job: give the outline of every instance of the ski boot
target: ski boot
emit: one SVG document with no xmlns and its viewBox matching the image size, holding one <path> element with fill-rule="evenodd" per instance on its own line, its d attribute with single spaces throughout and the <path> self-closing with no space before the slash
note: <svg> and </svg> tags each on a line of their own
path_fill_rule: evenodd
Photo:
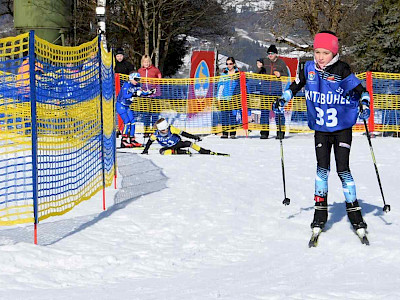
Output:
<svg viewBox="0 0 400 300">
<path fill-rule="evenodd" d="M 143 147 L 143 144 L 139 143 L 136 141 L 134 136 L 132 137 L 131 135 L 130 140 L 130 144 L 132 144 L 134 148 L 135 147 Z"/>
<path fill-rule="evenodd" d="M 128 135 L 122 135 L 121 142 L 121 146 L 119 147 L 124 148 L 132 148 L 134 147 L 130 142 L 128 138 Z"/>
<path fill-rule="evenodd" d="M 364 229 L 365 230 L 367 229 L 367 225 L 364 221 L 361 212 L 361 208 L 359 205 L 357 200 L 356 200 L 352 203 L 346 203 L 346 209 L 350 223 L 352 224 L 354 230 L 356 231 L 360 229 Z"/>
<path fill-rule="evenodd" d="M 324 228 L 326 221 L 327 223 L 328 211 L 327 196 L 323 197 L 315 195 L 314 197 L 315 203 L 314 209 L 315 209 L 314 213 L 314 217 L 313 221 L 310 226 L 312 230 L 316 227 L 320 228 L 321 230 Z"/>
<path fill-rule="evenodd" d="M 359 205 L 357 200 L 352 203 L 346 203 L 346 209 L 350 223 L 351 223 L 353 228 L 355 232 L 359 238 L 362 244 L 369 245 L 369 241 L 367 235 L 366 228 L 367 230 L 367 225 L 363 219 L 362 216 L 361 212 L 361 208 Z"/>
</svg>

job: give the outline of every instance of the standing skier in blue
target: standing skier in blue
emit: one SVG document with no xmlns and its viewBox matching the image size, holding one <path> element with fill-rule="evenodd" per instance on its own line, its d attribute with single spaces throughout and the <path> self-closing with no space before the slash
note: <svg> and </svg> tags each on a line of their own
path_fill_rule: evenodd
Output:
<svg viewBox="0 0 400 300">
<path fill-rule="evenodd" d="M 330 154 L 333 146 L 335 156 L 337 173 L 342 183 L 348 217 L 353 227 L 357 232 L 360 228 L 364 233 L 367 226 L 363 219 L 360 206 L 357 200 L 355 183 L 351 174 L 349 166 L 349 160 L 352 138 L 352 127 L 356 122 L 358 116 L 362 119 L 368 119 L 370 112 L 369 106 L 370 95 L 351 71 L 349 65 L 339 60 L 338 47 L 338 39 L 334 33 L 324 30 L 316 35 L 314 41 L 314 60 L 306 62 L 304 69 L 299 71 L 299 76 L 273 105 L 273 110 L 277 112 L 281 111 L 290 99 L 305 86 L 305 93 L 308 117 L 308 126 L 315 131 L 315 147 L 317 162 L 317 168 L 315 182 L 315 205 L 314 218 L 310 227 L 322 230 L 327 220 L 328 214 L 328 205 L 327 201 L 328 191 L 328 177 L 330 169 Z"/>
<path fill-rule="evenodd" d="M 131 72 L 129 75 L 129 81 L 124 83 L 118 95 L 117 99 L 116 108 L 117 112 L 120 116 L 124 123 L 121 142 L 121 148 L 127 148 L 142 147 L 143 145 L 139 143 L 135 140 L 135 122 L 136 122 L 134 114 L 130 107 L 132 103 L 133 97 L 146 96 L 153 94 L 155 91 L 154 89 L 147 91 L 142 90 L 140 83 L 140 74 L 136 72 Z"/>
</svg>

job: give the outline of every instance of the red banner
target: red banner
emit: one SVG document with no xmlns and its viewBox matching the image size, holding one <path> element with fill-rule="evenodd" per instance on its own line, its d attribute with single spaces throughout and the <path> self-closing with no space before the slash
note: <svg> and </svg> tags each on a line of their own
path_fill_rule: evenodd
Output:
<svg viewBox="0 0 400 300">
<path fill-rule="evenodd" d="M 212 97 L 213 90 L 208 77 L 214 77 L 215 73 L 215 52 L 211 51 L 193 51 L 191 59 L 191 63 L 190 78 L 194 78 L 196 79 L 194 83 L 191 87 L 189 95 L 191 99 L 200 99 Z"/>
<path fill-rule="evenodd" d="M 191 61 L 190 77 L 195 79 L 194 83 L 190 85 L 189 90 L 189 100 L 188 104 L 189 116 L 191 117 L 195 115 L 200 112 L 209 111 L 209 106 L 211 105 L 213 94 L 213 86 L 210 82 L 210 78 L 215 76 L 215 51 L 193 51 Z"/>
<path fill-rule="evenodd" d="M 291 58 L 287 57 L 279 56 L 286 64 L 289 70 L 289 77 L 296 77 L 296 75 L 298 67 L 299 59 L 297 58 Z"/>
<path fill-rule="evenodd" d="M 191 61 L 190 78 L 209 77 L 213 77 L 215 73 L 215 52 L 213 51 L 193 51 L 191 59 Z M 198 70 L 199 64 L 202 68 L 203 69 L 199 70 Z M 205 65 L 202 64 L 202 61 L 204 61 Z M 208 70 L 204 70 L 204 67 L 208 68 L 206 69 Z M 197 73 L 196 71 L 199 71 L 198 75 Z M 209 76 L 203 76 L 207 74 Z M 201 72 L 204 71 L 204 73 Z"/>
</svg>

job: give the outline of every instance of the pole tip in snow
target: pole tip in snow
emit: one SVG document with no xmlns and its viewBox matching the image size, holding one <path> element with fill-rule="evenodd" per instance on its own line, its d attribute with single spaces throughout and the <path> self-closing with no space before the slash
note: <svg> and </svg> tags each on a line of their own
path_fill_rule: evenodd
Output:
<svg viewBox="0 0 400 300">
<path fill-rule="evenodd" d="M 289 198 L 285 198 L 282 203 L 286 206 L 286 205 L 290 205 L 290 199 Z"/>
<path fill-rule="evenodd" d="M 385 204 L 383 208 L 383 211 L 386 213 L 390 211 L 391 209 L 390 205 L 386 204 Z"/>
</svg>

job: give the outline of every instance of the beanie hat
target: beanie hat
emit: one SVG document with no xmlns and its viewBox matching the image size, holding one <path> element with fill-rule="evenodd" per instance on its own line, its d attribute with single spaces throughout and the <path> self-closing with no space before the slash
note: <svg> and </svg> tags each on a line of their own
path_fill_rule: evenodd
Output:
<svg viewBox="0 0 400 300">
<path fill-rule="evenodd" d="M 257 62 L 261 62 L 263 65 L 264 61 L 263 58 L 259 58 L 258 60 L 257 58 Z"/>
<path fill-rule="evenodd" d="M 116 55 L 120 54 L 124 55 L 124 50 L 121 48 L 117 48 L 115 54 Z"/>
<path fill-rule="evenodd" d="M 335 35 L 330 33 L 323 32 L 315 35 L 314 42 L 314 46 L 313 44 L 314 49 L 321 48 L 326 49 L 330 51 L 335 55 L 338 53 L 339 44 L 338 43 L 338 39 Z"/>
<path fill-rule="evenodd" d="M 275 45 L 272 45 L 268 48 L 267 53 L 273 52 L 272 53 L 278 54 L 278 51 Z"/>
</svg>

